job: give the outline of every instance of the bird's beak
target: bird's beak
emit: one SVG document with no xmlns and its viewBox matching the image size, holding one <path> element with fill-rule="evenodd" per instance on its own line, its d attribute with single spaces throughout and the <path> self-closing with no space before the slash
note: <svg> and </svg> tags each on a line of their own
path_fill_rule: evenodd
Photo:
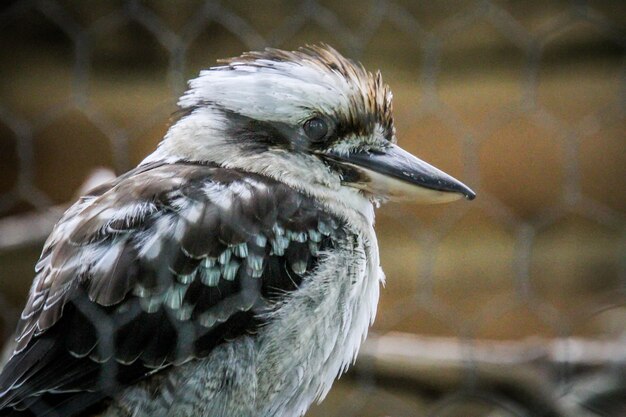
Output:
<svg viewBox="0 0 626 417">
<path fill-rule="evenodd" d="M 475 193 L 466 185 L 449 175 L 414 156 L 393 143 L 385 151 L 375 152 L 360 152 L 343 155 L 328 151 L 324 156 L 340 167 L 344 173 L 344 182 L 374 195 L 388 198 L 395 201 L 414 201 L 424 203 L 440 203 L 453 201 L 463 197 L 469 200 L 475 199 Z"/>
</svg>

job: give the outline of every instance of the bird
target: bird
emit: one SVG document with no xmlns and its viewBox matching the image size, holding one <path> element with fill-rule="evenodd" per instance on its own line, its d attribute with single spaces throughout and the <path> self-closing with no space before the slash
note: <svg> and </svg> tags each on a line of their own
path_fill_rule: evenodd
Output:
<svg viewBox="0 0 626 417">
<path fill-rule="evenodd" d="M 47 239 L 35 269 L 35 277 L 17 327 L 14 351 L 0 374 L 0 416 L 211 417 L 302 416 L 313 402 L 323 400 L 336 378 L 352 364 L 375 316 L 381 283 L 384 279 L 374 227 L 374 209 L 388 200 L 442 203 L 476 196 L 468 186 L 397 146 L 392 109 L 392 93 L 379 72 L 372 73 L 324 43 L 290 51 L 268 48 L 227 59 L 199 73 L 179 99 L 178 110 L 160 144 L 137 167 L 87 193 L 66 211 Z"/>
</svg>

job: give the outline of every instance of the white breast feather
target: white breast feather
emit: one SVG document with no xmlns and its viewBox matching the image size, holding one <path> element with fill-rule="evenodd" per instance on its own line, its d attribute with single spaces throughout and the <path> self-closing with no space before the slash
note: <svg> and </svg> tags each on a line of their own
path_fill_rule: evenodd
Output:
<svg viewBox="0 0 626 417">
<path fill-rule="evenodd" d="M 276 416 L 294 417 L 302 415 L 314 400 L 322 400 L 330 389 L 334 380 L 353 362 L 375 316 L 379 293 L 379 285 L 383 278 L 378 261 L 378 249 L 375 235 L 371 226 L 361 236 L 355 237 L 355 242 L 326 253 L 319 267 L 298 290 L 287 297 L 278 309 L 268 315 L 272 322 L 260 334 L 257 368 L 259 380 L 258 397 L 266 400 L 258 414 L 265 417 Z"/>
</svg>

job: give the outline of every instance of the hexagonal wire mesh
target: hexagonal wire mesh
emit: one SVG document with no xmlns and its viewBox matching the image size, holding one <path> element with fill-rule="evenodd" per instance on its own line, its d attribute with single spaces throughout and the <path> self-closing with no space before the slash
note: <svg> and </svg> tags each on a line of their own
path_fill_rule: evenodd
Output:
<svg viewBox="0 0 626 417">
<path fill-rule="evenodd" d="M 626 96 L 625 7 L 619 2 L 512 2 L 500 1 L 414 2 L 397 0 L 269 2 L 88 2 L 43 0 L 14 2 L 0 12 L 2 84 L 0 88 L 0 216 L 0 331 L 8 340 L 32 278 L 32 267 L 54 222 L 95 168 L 109 167 L 119 174 L 134 166 L 159 142 L 187 80 L 218 59 L 267 46 L 290 48 L 323 40 L 373 69 L 380 68 L 395 93 L 395 114 L 400 144 L 477 188 L 478 200 L 441 207 L 391 205 L 379 210 L 377 227 L 387 281 L 376 324 L 354 369 L 337 383 L 324 403 L 309 410 L 309 416 L 443 416 L 610 415 L 610 402 L 595 399 L 595 413 L 580 410 L 577 404 L 623 379 L 626 275 L 626 153 L 624 144 Z"/>
</svg>

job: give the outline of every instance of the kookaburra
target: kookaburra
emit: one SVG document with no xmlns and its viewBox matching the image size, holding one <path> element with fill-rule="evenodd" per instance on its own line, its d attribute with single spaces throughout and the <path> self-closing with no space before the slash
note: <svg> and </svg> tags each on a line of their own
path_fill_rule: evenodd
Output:
<svg viewBox="0 0 626 417">
<path fill-rule="evenodd" d="M 467 186 L 397 147 L 392 116 L 392 95 L 379 73 L 374 75 L 328 46 L 312 46 L 291 52 L 272 49 L 248 53 L 201 72 L 178 102 L 181 112 L 156 150 L 134 169 L 81 198 L 63 215 L 45 244 L 27 302 L 18 325 L 15 351 L 0 375 L 0 416 L 213 417 L 295 417 L 303 415 L 314 400 L 324 398 L 335 379 L 354 359 L 375 315 L 382 277 L 374 228 L 374 208 L 381 200 L 402 198 L 426 202 L 445 202 L 475 195 Z"/>
</svg>

